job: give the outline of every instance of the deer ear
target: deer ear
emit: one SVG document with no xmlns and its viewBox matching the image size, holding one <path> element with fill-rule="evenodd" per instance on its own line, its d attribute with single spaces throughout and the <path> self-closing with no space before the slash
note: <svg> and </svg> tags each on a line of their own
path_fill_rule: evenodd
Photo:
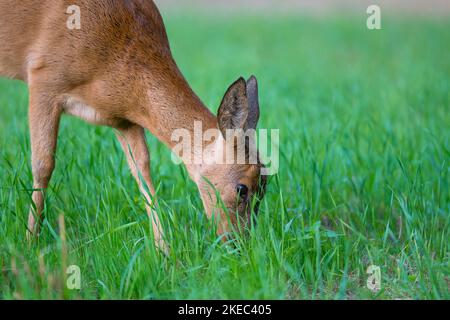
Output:
<svg viewBox="0 0 450 320">
<path fill-rule="evenodd" d="M 247 121 L 249 113 L 249 106 L 247 96 L 247 85 L 245 79 L 240 78 L 229 87 L 223 99 L 218 112 L 218 126 L 224 137 L 226 137 L 226 131 L 229 130 L 245 129 L 247 125 Z"/>
<path fill-rule="evenodd" d="M 260 114 L 259 101 L 258 84 L 257 80 L 255 76 L 251 76 L 246 85 L 246 90 L 249 107 L 249 110 L 247 122 L 246 129 L 256 129 L 259 120 Z"/>
</svg>

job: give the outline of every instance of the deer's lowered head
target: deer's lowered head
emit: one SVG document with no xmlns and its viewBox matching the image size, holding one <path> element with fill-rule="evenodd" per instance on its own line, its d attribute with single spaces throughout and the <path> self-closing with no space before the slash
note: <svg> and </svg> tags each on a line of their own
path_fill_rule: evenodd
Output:
<svg viewBox="0 0 450 320">
<path fill-rule="evenodd" d="M 266 177 L 262 175 L 262 165 L 256 147 L 256 129 L 260 114 L 258 96 L 258 84 L 256 78 L 252 76 L 247 82 L 242 77 L 231 85 L 224 97 L 218 111 L 217 120 L 217 128 L 205 133 L 206 139 L 212 141 L 208 144 L 204 145 L 203 160 L 201 164 L 188 165 L 187 167 L 193 179 L 197 183 L 205 209 L 208 215 L 218 223 L 218 233 L 223 236 L 233 230 L 243 230 L 251 220 L 252 213 L 257 213 L 260 200 L 264 193 Z"/>
</svg>

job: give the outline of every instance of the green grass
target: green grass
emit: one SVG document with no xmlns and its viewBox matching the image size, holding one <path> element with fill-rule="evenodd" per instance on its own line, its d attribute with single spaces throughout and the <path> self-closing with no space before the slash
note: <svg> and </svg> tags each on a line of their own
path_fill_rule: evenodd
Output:
<svg viewBox="0 0 450 320">
<path fill-rule="evenodd" d="M 94 127 L 72 118 L 63 118 L 57 156 L 57 167 L 48 196 L 43 234 L 38 243 L 28 246 L 25 240 L 26 221 L 31 192 L 30 149 L 27 121 L 27 90 L 23 84 L 0 79 L 0 298 L 158 299 L 163 298 L 340 299 L 449 298 L 450 148 L 450 21 L 446 19 L 432 20 L 385 17 L 382 31 L 367 31 L 364 17 L 319 19 L 287 17 L 205 17 L 189 15 L 171 15 L 166 21 L 175 57 L 192 86 L 208 106 L 216 110 L 227 86 L 240 75 L 256 74 L 260 80 L 262 117 L 259 127 L 281 129 L 281 160 L 279 176 L 272 177 L 257 225 L 247 239 L 238 239 L 238 251 L 217 241 L 205 216 L 194 184 L 188 180 L 184 169 L 171 164 L 169 151 L 149 135 L 153 177 L 162 201 L 160 210 L 172 250 L 167 258 L 157 255 L 150 239 L 150 227 L 138 189 L 128 171 L 124 157 L 111 129 Z M 79 265 L 82 273 L 82 291 L 65 290 L 64 265 Z M 366 269 L 372 264 L 382 267 L 382 291 L 375 296 L 366 287 Z M 59 235 L 58 216 L 65 215 L 67 234 L 67 257 Z"/>
</svg>

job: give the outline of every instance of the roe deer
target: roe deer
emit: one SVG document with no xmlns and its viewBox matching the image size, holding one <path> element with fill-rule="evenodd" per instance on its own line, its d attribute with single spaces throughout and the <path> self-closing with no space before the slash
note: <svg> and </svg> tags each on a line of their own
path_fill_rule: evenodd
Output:
<svg viewBox="0 0 450 320">
<path fill-rule="evenodd" d="M 223 133 L 218 139 L 202 145 L 211 157 L 236 141 L 227 141 L 224 132 L 228 129 L 255 129 L 259 118 L 258 91 L 256 78 L 252 77 L 246 82 L 242 77 L 228 89 L 216 117 L 207 109 L 191 88 L 179 70 L 172 56 L 164 24 L 156 5 L 151 0 L 0 0 L 0 75 L 25 81 L 29 88 L 29 127 L 31 135 L 33 186 L 33 205 L 29 215 L 27 237 L 32 238 L 38 235 L 44 207 L 44 194 L 55 166 L 55 156 L 59 123 L 62 114 L 77 116 L 90 123 L 112 127 L 117 130 L 117 137 L 126 154 L 131 171 L 147 201 L 147 211 L 152 219 L 156 245 L 164 247 L 163 235 L 158 218 L 154 213 L 154 190 L 150 176 L 150 160 L 144 133 L 148 130 L 169 148 L 173 148 L 175 144 L 171 138 L 172 131 L 181 128 L 193 133 L 195 121 L 201 121 L 203 130 L 219 129 Z M 198 186 L 207 216 L 217 218 L 219 236 L 223 236 L 242 221 L 248 221 L 251 201 L 264 190 L 264 180 L 261 174 L 262 164 L 212 164 L 206 161 L 200 164 L 186 164 L 187 171 Z M 67 8 L 73 5 L 79 6 L 81 14 L 81 29 L 67 28 L 68 13 Z M 222 199 L 221 204 L 214 195 L 217 190 Z"/>
</svg>

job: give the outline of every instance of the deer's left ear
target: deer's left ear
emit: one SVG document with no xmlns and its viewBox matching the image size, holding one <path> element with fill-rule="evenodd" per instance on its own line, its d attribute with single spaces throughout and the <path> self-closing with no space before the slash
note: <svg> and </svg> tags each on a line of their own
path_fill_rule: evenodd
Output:
<svg viewBox="0 0 450 320">
<path fill-rule="evenodd" d="M 258 98 L 258 86 L 256 78 L 253 76 L 247 81 L 243 78 L 238 79 L 236 82 L 232 84 L 225 94 L 218 112 L 218 122 L 219 128 L 225 138 L 226 136 L 226 130 L 233 130 L 242 129 L 246 130 L 251 129 L 256 129 L 260 114 Z"/>
<path fill-rule="evenodd" d="M 245 79 L 241 77 L 229 87 L 221 103 L 218 113 L 218 126 L 224 137 L 226 137 L 226 131 L 229 130 L 245 129 L 249 112 L 249 108 L 247 96 L 247 85 Z"/>
</svg>

